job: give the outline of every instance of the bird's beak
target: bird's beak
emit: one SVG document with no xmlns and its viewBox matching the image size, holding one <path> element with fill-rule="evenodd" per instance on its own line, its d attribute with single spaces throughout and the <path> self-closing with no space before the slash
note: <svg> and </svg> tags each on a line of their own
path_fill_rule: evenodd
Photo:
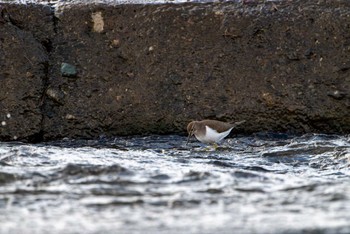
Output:
<svg viewBox="0 0 350 234">
<path fill-rule="evenodd" d="M 186 146 L 189 142 L 190 138 L 193 134 L 194 129 L 191 129 L 191 130 L 188 136 L 186 144 Z"/>
</svg>

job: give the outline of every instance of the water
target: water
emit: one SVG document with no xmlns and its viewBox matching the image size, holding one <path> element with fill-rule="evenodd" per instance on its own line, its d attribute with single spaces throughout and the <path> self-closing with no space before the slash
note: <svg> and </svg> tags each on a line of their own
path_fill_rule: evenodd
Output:
<svg viewBox="0 0 350 234">
<path fill-rule="evenodd" d="M 156 136 L 90 140 L 66 140 L 41 144 L 0 143 L 0 233 L 66 233 L 225 233 L 350 233 L 350 136 L 320 135 L 289 136 L 282 134 L 258 134 L 228 139 L 215 151 L 211 148 L 207 148 L 194 140 L 186 146 L 186 136 Z"/>
</svg>

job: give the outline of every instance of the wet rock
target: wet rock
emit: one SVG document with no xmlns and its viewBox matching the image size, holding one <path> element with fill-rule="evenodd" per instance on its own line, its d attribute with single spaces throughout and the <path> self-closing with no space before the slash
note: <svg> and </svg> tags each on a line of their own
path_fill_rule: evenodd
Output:
<svg viewBox="0 0 350 234">
<path fill-rule="evenodd" d="M 14 181 L 16 178 L 17 177 L 13 174 L 6 173 L 4 172 L 0 172 L 0 185 L 1 185 Z"/>
</svg>

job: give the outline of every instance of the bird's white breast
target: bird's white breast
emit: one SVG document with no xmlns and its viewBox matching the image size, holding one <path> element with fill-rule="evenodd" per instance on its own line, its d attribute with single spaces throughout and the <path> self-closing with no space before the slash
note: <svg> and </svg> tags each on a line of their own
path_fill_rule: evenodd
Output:
<svg viewBox="0 0 350 234">
<path fill-rule="evenodd" d="M 203 136 L 199 136 L 195 135 L 198 140 L 205 143 L 217 143 L 219 142 L 227 136 L 233 128 L 231 128 L 225 132 L 219 133 L 215 130 L 207 126 L 206 127 L 206 134 Z"/>
</svg>

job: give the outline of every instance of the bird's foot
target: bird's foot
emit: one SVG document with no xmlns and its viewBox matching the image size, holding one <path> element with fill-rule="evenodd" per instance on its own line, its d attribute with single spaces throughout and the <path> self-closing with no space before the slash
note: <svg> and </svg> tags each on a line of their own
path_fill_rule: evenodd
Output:
<svg viewBox="0 0 350 234">
<path fill-rule="evenodd" d="M 220 146 L 216 143 L 214 143 L 210 145 L 206 147 L 205 146 L 205 151 L 216 151 L 219 147 Z"/>
</svg>

